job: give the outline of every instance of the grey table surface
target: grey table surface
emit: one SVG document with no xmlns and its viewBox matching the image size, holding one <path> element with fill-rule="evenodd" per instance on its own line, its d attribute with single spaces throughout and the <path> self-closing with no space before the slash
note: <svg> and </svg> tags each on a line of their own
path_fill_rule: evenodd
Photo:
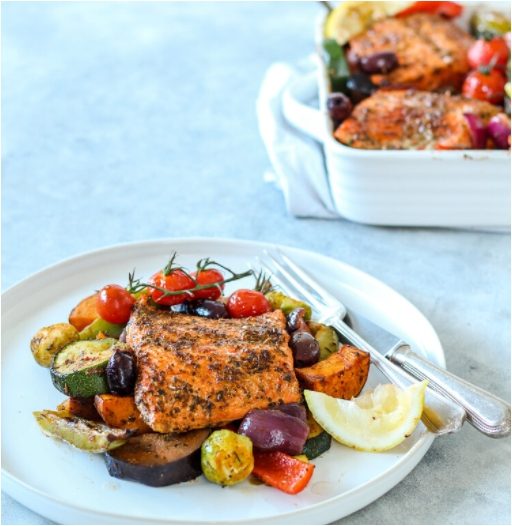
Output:
<svg viewBox="0 0 512 526">
<path fill-rule="evenodd" d="M 297 219 L 287 215 L 281 193 L 262 179 L 270 165 L 257 131 L 254 103 L 264 71 L 274 60 L 296 61 L 313 50 L 313 22 L 320 8 L 316 3 L 37 3 L 2 3 L 2 119 L 3 289 L 48 265 L 75 254 L 116 243 L 165 237 L 214 236 L 259 240 L 294 245 L 341 259 L 379 278 L 410 299 L 431 320 L 444 346 L 449 370 L 509 400 L 510 394 L 510 244 L 508 235 L 448 230 L 367 227 L 342 220 Z M 492 441 L 467 426 L 459 434 L 437 439 L 417 468 L 397 486 L 368 507 L 339 520 L 338 524 L 510 524 L 510 440 Z M 50 522 L 2 494 L 2 522 L 6 524 L 46 524 Z"/>
</svg>

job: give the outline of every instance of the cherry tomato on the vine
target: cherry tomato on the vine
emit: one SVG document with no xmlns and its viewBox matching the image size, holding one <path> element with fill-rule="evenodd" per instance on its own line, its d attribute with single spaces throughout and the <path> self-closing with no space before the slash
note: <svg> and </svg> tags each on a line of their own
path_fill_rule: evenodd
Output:
<svg viewBox="0 0 512 526">
<path fill-rule="evenodd" d="M 103 287 L 99 292 L 97 296 L 97 301 L 96 308 L 98 313 L 101 318 L 110 323 L 121 324 L 128 323 L 135 300 L 133 296 L 124 288 L 118 285 L 111 284 Z"/>
<path fill-rule="evenodd" d="M 192 274 L 198 285 L 206 285 L 220 282 L 224 280 L 223 274 L 217 269 L 204 269 Z M 194 297 L 198 299 L 206 299 L 215 300 L 220 297 L 224 288 L 223 282 L 221 285 L 196 291 L 194 291 Z"/>
<path fill-rule="evenodd" d="M 260 315 L 270 311 L 271 309 L 271 305 L 262 293 L 251 289 L 239 289 L 230 295 L 227 302 L 227 308 L 229 313 L 232 318 L 242 318 Z"/>
<path fill-rule="evenodd" d="M 489 66 L 503 69 L 506 67 L 510 53 L 508 45 L 503 37 L 495 37 L 490 40 L 480 39 L 474 42 L 474 44 L 469 48 L 467 56 L 469 65 L 475 69 L 481 66 Z"/>
<path fill-rule="evenodd" d="M 477 99 L 489 102 L 493 104 L 501 104 L 504 99 L 504 93 L 506 81 L 505 76 L 498 70 L 494 69 L 489 72 L 478 70 L 473 71 L 469 73 L 465 80 L 462 88 L 462 92 L 465 97 Z"/>
<path fill-rule="evenodd" d="M 193 278 L 183 271 L 179 269 L 176 269 L 165 275 L 163 271 L 159 271 L 151 277 L 149 282 L 153 285 L 169 291 L 174 291 L 187 290 L 193 288 L 195 285 Z M 164 296 L 164 292 L 156 289 L 151 289 L 151 298 L 157 303 L 161 305 L 175 305 L 193 297 L 189 294 L 185 293 L 176 295 Z"/>
</svg>

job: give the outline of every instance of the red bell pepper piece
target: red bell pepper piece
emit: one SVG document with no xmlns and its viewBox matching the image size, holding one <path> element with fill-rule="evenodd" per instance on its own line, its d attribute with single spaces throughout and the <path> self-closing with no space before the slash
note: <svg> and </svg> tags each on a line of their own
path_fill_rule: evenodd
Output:
<svg viewBox="0 0 512 526">
<path fill-rule="evenodd" d="M 458 16 L 463 12 L 463 7 L 457 3 L 449 1 L 416 1 L 414 4 L 400 12 L 395 16 L 402 17 L 418 13 L 428 13 L 437 14 L 449 18 L 453 18 Z"/>
<path fill-rule="evenodd" d="M 258 452 L 254 451 L 254 465 L 253 474 L 258 478 L 267 484 L 289 494 L 297 494 L 305 488 L 312 476 L 315 466 L 310 463 L 302 461 L 281 452 Z"/>
</svg>

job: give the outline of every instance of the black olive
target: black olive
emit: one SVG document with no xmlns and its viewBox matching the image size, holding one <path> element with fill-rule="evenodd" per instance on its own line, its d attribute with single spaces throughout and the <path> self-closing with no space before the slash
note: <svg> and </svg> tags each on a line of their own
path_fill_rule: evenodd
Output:
<svg viewBox="0 0 512 526">
<path fill-rule="evenodd" d="M 327 107 L 330 117 L 337 125 L 343 121 L 348 117 L 349 117 L 352 111 L 352 104 L 349 98 L 345 94 L 340 92 L 336 92 L 329 95 L 327 102 Z"/>
<path fill-rule="evenodd" d="M 305 309 L 300 307 L 292 310 L 287 316 L 287 331 L 291 334 L 296 331 L 300 330 L 301 331 L 309 332 L 309 328 L 306 323 L 304 319 L 305 313 Z"/>
<path fill-rule="evenodd" d="M 377 87 L 373 84 L 368 76 L 364 74 L 358 73 L 349 77 L 347 81 L 347 88 L 349 91 L 351 99 L 353 103 L 357 103 L 363 100 L 371 95 L 376 91 Z"/>
<path fill-rule="evenodd" d="M 294 357 L 294 363 L 296 367 L 303 367 L 312 365 L 318 362 L 320 354 L 320 348 L 318 343 L 312 334 L 302 331 L 297 331 L 292 334 L 290 342 L 290 347 L 292 348 Z"/>
<path fill-rule="evenodd" d="M 399 64 L 396 54 L 392 52 L 382 52 L 380 53 L 376 53 L 359 59 L 359 67 L 364 73 L 373 74 L 386 74 L 397 68 Z"/>
<path fill-rule="evenodd" d="M 127 395 L 133 393 L 137 373 L 135 359 L 133 353 L 129 351 L 117 350 L 110 358 L 106 368 L 107 382 L 111 393 L 122 395 Z"/>
<path fill-rule="evenodd" d="M 195 315 L 212 319 L 227 318 L 229 317 L 228 311 L 223 303 L 217 301 L 205 299 L 200 299 L 190 303 L 190 313 Z"/>
<path fill-rule="evenodd" d="M 185 301 L 185 302 L 179 304 L 173 305 L 170 308 L 171 311 L 175 313 L 186 314 L 192 314 L 192 310 L 191 307 L 190 302 Z"/>
</svg>

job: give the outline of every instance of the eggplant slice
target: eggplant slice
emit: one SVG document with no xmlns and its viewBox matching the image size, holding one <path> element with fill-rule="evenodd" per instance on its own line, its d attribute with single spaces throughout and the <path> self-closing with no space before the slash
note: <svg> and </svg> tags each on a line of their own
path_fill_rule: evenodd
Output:
<svg viewBox="0 0 512 526">
<path fill-rule="evenodd" d="M 200 447 L 209 434 L 209 430 L 203 429 L 181 434 L 148 433 L 131 438 L 122 446 L 105 454 L 105 460 L 109 474 L 114 477 L 121 479 L 135 481 L 149 486 L 160 487 L 192 480 L 201 474 Z"/>
</svg>

